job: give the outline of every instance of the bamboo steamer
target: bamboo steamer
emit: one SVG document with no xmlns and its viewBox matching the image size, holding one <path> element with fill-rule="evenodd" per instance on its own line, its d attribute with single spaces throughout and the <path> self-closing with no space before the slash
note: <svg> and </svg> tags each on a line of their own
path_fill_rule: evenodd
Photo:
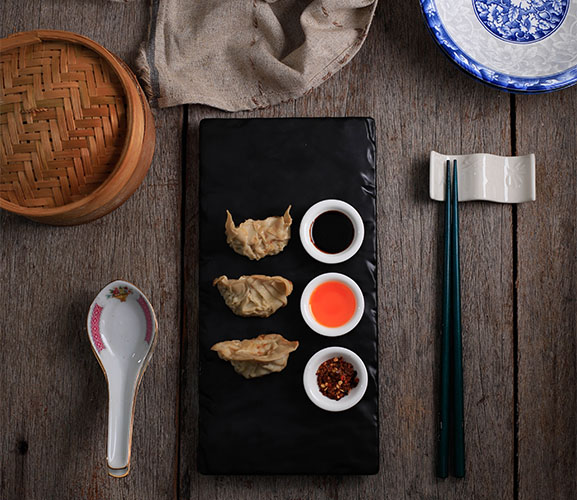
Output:
<svg viewBox="0 0 577 500">
<path fill-rule="evenodd" d="M 134 75 L 122 61 L 97 43 L 83 36 L 65 31 L 38 30 L 16 34 L 0 40 L 0 208 L 43 223 L 58 225 L 70 225 L 86 223 L 109 213 L 129 198 L 144 179 L 152 160 L 155 142 L 154 122 L 147 100 Z"/>
</svg>

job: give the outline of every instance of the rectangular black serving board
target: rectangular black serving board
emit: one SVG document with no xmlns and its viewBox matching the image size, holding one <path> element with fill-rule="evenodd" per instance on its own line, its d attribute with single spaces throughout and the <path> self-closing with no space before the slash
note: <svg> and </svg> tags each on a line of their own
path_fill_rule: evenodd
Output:
<svg viewBox="0 0 577 500">
<path fill-rule="evenodd" d="M 296 119 L 207 119 L 200 123 L 200 194 L 199 359 L 200 365 L 198 470 L 206 474 L 376 474 L 379 466 L 377 360 L 375 128 L 372 118 Z M 347 411 L 336 413 L 327 412 L 314 405 L 305 394 L 302 379 L 304 367 L 311 356 L 319 350 L 334 345 L 350 348 L 363 359 L 369 374 L 368 390 L 361 402 Z M 312 204 L 327 198 L 343 199 L 358 210 L 365 224 L 365 239 L 359 252 L 349 261 L 334 265 L 321 264 L 307 254 L 300 243 L 298 228 L 303 215 Z M 326 272 L 341 272 L 353 278 L 364 292 L 365 312 L 360 324 L 348 334 L 335 338 L 324 337 L 310 330 L 300 315 L 300 296 L 307 283 L 316 276 Z M 294 288 L 287 305 L 267 319 L 237 317 L 228 309 L 212 281 L 222 274 L 234 279 L 244 274 L 281 275 L 292 281 Z M 209 349 L 218 341 L 251 338 L 264 333 L 279 333 L 289 340 L 298 340 L 301 346 L 289 356 L 288 366 L 281 372 L 247 381 Z M 248 218 L 259 219 L 281 214 L 292 204 L 292 238 L 282 253 L 255 262 L 237 254 L 227 245 L 224 230 L 226 209 L 230 210 L 237 225 Z"/>
</svg>

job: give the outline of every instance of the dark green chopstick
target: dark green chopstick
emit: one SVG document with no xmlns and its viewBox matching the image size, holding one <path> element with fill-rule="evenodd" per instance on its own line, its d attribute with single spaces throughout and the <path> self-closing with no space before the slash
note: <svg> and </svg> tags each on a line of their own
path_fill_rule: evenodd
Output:
<svg viewBox="0 0 577 500">
<path fill-rule="evenodd" d="M 439 432 L 438 443 L 437 477 L 446 478 L 448 474 L 449 421 L 449 404 L 450 391 L 449 387 L 450 381 L 449 377 L 450 371 L 450 290 L 451 284 L 450 280 L 451 204 L 450 161 L 447 159 L 446 168 L 444 246 L 443 281 L 443 300 L 441 346 L 441 374 Z"/>
<path fill-rule="evenodd" d="M 452 204 L 451 217 L 451 279 L 451 322 L 453 350 L 453 418 L 452 425 L 453 429 L 454 463 L 454 476 L 460 478 L 465 476 L 464 416 L 463 385 L 462 344 L 460 281 L 459 236 L 458 195 L 457 163 L 455 159 L 453 166 Z"/>
<path fill-rule="evenodd" d="M 439 428 L 437 471 L 437 477 L 444 478 L 448 477 L 449 455 L 449 441 L 451 438 L 451 459 L 454 477 L 461 478 L 465 476 L 463 381 L 460 279 L 459 236 L 457 161 L 453 162 L 453 171 L 451 177 L 450 160 L 446 164 L 445 210 L 444 237 L 443 290 L 443 309 L 441 345 L 441 364 Z"/>
</svg>

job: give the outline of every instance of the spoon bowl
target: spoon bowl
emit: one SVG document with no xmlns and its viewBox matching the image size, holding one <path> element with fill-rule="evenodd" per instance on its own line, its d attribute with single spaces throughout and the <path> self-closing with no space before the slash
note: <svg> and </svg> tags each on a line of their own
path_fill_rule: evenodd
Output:
<svg viewBox="0 0 577 500">
<path fill-rule="evenodd" d="M 92 303 L 88 315 L 87 324 L 89 337 L 93 351 L 103 370 L 108 384 L 109 397 L 107 458 L 108 472 L 112 477 L 123 477 L 129 473 L 133 420 L 136 396 L 140 382 L 154 349 L 157 336 L 157 322 L 153 308 L 143 293 L 135 286 L 125 281 L 118 280 L 110 283 L 101 290 Z"/>
</svg>

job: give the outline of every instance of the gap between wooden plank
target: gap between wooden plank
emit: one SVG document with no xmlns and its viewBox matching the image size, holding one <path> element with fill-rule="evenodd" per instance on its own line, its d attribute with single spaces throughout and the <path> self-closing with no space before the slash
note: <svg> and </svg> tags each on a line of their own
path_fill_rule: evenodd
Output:
<svg viewBox="0 0 577 500">
<path fill-rule="evenodd" d="M 519 416 L 518 405 L 518 281 L 518 233 L 517 207 L 514 203 L 512 206 L 512 238 L 513 284 L 513 304 L 512 308 L 513 318 L 513 414 L 514 433 L 513 442 L 513 451 L 514 455 L 513 466 L 514 481 L 513 482 L 513 496 L 515 500 L 519 499 L 519 476 L 518 441 Z M 515 95 L 511 93 L 510 98 L 511 156 L 517 155 L 517 146 L 516 137 L 517 133 L 516 124 L 516 104 Z"/>
<path fill-rule="evenodd" d="M 181 173 L 182 177 L 181 192 L 181 205 L 180 232 L 181 238 L 180 247 L 181 271 L 180 302 L 180 345 L 177 398 L 176 405 L 176 430 L 177 434 L 176 457 L 175 494 L 177 500 L 180 500 L 180 466 L 181 422 L 180 413 L 183 388 L 182 389 L 181 377 L 186 374 L 186 359 L 188 344 L 188 339 L 186 333 L 185 280 L 185 265 L 186 211 L 187 177 L 186 173 L 187 157 L 188 121 L 188 105 L 184 104 L 182 108 L 183 117 L 182 122 L 181 145 Z"/>
</svg>

